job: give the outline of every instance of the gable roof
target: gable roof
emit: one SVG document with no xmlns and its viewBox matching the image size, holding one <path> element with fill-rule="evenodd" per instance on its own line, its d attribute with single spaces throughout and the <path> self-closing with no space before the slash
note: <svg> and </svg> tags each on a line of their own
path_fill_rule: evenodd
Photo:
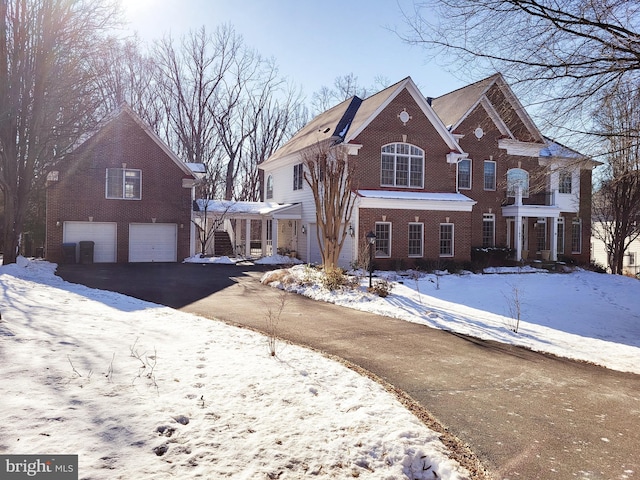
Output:
<svg viewBox="0 0 640 480">
<path fill-rule="evenodd" d="M 446 126 L 453 131 L 470 115 L 477 105 L 482 104 L 499 129 L 515 140 L 504 121 L 500 117 L 499 113 L 486 94 L 495 86 L 500 90 L 531 135 L 537 142 L 544 143 L 543 137 L 519 100 L 499 72 L 489 77 L 446 94 L 432 100 L 432 107 Z"/>
<path fill-rule="evenodd" d="M 293 137 L 262 164 L 259 168 L 318 144 L 330 141 L 334 144 L 352 142 L 384 109 L 395 98 L 406 89 L 452 151 L 462 153 L 461 149 L 454 138 L 431 107 L 410 77 L 406 78 L 387 88 L 363 100 L 355 96 L 318 115 L 297 132 Z"/>
<path fill-rule="evenodd" d="M 151 129 L 149 125 L 145 122 L 133 111 L 129 105 L 123 102 L 119 107 L 104 118 L 99 124 L 95 131 L 84 138 L 72 149 L 75 150 L 98 135 L 98 133 L 110 123 L 118 120 L 120 116 L 125 115 L 129 116 L 158 146 L 180 169 L 186 175 L 190 177 L 195 178 L 194 172 L 186 163 L 179 159 L 176 155 L 156 133 Z"/>
</svg>

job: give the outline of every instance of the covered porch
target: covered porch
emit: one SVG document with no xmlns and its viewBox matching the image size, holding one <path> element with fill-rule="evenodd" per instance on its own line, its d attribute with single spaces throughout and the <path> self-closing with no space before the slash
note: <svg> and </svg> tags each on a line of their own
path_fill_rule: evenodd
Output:
<svg viewBox="0 0 640 480">
<path fill-rule="evenodd" d="M 230 254 L 236 257 L 253 258 L 271 256 L 276 254 L 296 256 L 298 241 L 298 233 L 302 210 L 300 204 L 282 204 L 271 202 L 250 202 L 200 199 L 194 202 L 192 217 L 196 232 L 195 239 L 196 245 L 195 251 L 209 255 L 219 255 L 216 242 L 221 242 L 219 232 L 225 232 L 228 236 Z"/>
<path fill-rule="evenodd" d="M 528 205 L 510 205 L 502 207 L 502 214 L 507 220 L 507 246 L 515 251 L 515 260 L 522 261 L 533 259 L 534 254 L 539 255 L 542 261 L 558 261 L 558 227 L 561 210 L 558 206 Z"/>
</svg>

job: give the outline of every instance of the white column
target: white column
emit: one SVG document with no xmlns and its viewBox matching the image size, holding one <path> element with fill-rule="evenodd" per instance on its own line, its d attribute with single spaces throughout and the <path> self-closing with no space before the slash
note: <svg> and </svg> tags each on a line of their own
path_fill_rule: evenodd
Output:
<svg viewBox="0 0 640 480">
<path fill-rule="evenodd" d="M 551 227 L 552 229 L 551 237 L 550 260 L 557 261 L 557 252 L 558 230 L 558 217 L 552 217 Z"/>
<path fill-rule="evenodd" d="M 523 231 L 522 224 L 522 217 L 520 213 L 520 206 L 522 206 L 522 190 L 521 185 L 517 184 L 515 186 L 515 204 L 516 208 L 515 225 L 515 239 L 514 239 L 516 246 L 516 258 L 518 261 L 522 260 L 522 251 L 523 247 L 522 242 Z"/>
<path fill-rule="evenodd" d="M 261 256 L 264 257 L 266 256 L 267 242 L 267 227 L 268 223 L 266 218 L 262 217 L 261 239 Z"/>
<path fill-rule="evenodd" d="M 271 255 L 275 255 L 279 252 L 277 252 L 278 240 L 278 220 L 274 218 L 272 221 L 272 251 Z"/>
<path fill-rule="evenodd" d="M 245 222 L 245 256 L 250 256 L 251 252 L 250 251 L 251 229 L 251 219 L 246 219 Z"/>
</svg>

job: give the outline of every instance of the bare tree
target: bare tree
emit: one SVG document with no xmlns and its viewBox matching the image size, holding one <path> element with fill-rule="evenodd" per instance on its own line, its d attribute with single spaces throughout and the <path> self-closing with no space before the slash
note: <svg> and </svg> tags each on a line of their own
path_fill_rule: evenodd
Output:
<svg viewBox="0 0 640 480">
<path fill-rule="evenodd" d="M 347 233 L 347 226 L 351 220 L 354 204 L 354 196 L 353 192 L 355 163 L 354 159 L 349 160 L 346 149 L 341 144 L 322 143 L 303 154 L 304 178 L 311 189 L 315 203 L 318 243 L 325 271 L 330 271 L 337 268 L 340 253 L 343 247 Z"/>
<path fill-rule="evenodd" d="M 333 88 L 325 86 L 321 87 L 319 91 L 313 93 L 312 98 L 312 108 L 315 113 L 320 113 L 325 111 L 337 104 L 354 96 L 362 98 L 366 98 L 372 89 L 368 89 L 362 86 L 358 83 L 358 77 L 351 73 L 341 76 L 335 78 Z"/>
<path fill-rule="evenodd" d="M 111 37 L 98 46 L 95 57 L 90 62 L 96 73 L 96 86 L 104 114 L 108 114 L 120 106 L 124 101 L 157 133 L 165 137 L 167 124 L 165 113 L 159 94 L 159 87 L 156 81 L 156 64 L 153 58 L 141 49 L 141 41 L 137 37 L 122 39 Z"/>
<path fill-rule="evenodd" d="M 557 125 L 575 118 L 579 112 L 590 114 L 593 100 L 597 100 L 603 88 L 612 89 L 627 81 L 638 82 L 640 67 L 640 10 L 635 2 L 624 0 L 585 1 L 581 0 L 429 0 L 416 2 L 412 12 L 404 12 L 411 32 L 403 37 L 410 43 L 423 45 L 428 55 L 434 58 L 450 58 L 457 71 L 482 68 L 505 73 L 514 83 L 521 82 L 532 103 L 548 102 L 544 118 Z M 553 117 L 554 112 L 564 115 Z"/>
<path fill-rule="evenodd" d="M 606 140 L 606 164 L 603 168 L 599 191 L 594 194 L 592 210 L 594 223 L 593 234 L 604 243 L 607 251 L 609 267 L 614 274 L 623 274 L 623 258 L 632 241 L 640 236 L 640 93 L 635 85 L 630 85 L 624 90 L 618 89 L 606 98 L 602 108 L 595 113 L 596 123 L 601 129 L 600 133 Z"/>
<path fill-rule="evenodd" d="M 95 87 L 95 74 L 88 64 L 102 36 L 117 20 L 115 7 L 106 1 L 70 0 L 1 0 L 0 5 L 0 187 L 4 202 L 4 264 L 15 262 L 27 208 L 33 192 L 44 184 L 47 174 L 94 124 L 98 103 Z"/>
</svg>

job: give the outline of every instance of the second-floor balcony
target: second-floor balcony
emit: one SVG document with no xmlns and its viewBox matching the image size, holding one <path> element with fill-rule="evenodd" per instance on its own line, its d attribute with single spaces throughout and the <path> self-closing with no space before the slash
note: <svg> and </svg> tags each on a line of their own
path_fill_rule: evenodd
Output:
<svg viewBox="0 0 640 480">
<path fill-rule="evenodd" d="M 522 205 L 556 206 L 557 191 L 540 191 L 538 192 L 530 192 L 528 196 L 522 196 Z M 514 205 L 516 204 L 516 197 L 514 196 L 505 195 L 505 197 L 503 200 L 503 206 Z"/>
</svg>

